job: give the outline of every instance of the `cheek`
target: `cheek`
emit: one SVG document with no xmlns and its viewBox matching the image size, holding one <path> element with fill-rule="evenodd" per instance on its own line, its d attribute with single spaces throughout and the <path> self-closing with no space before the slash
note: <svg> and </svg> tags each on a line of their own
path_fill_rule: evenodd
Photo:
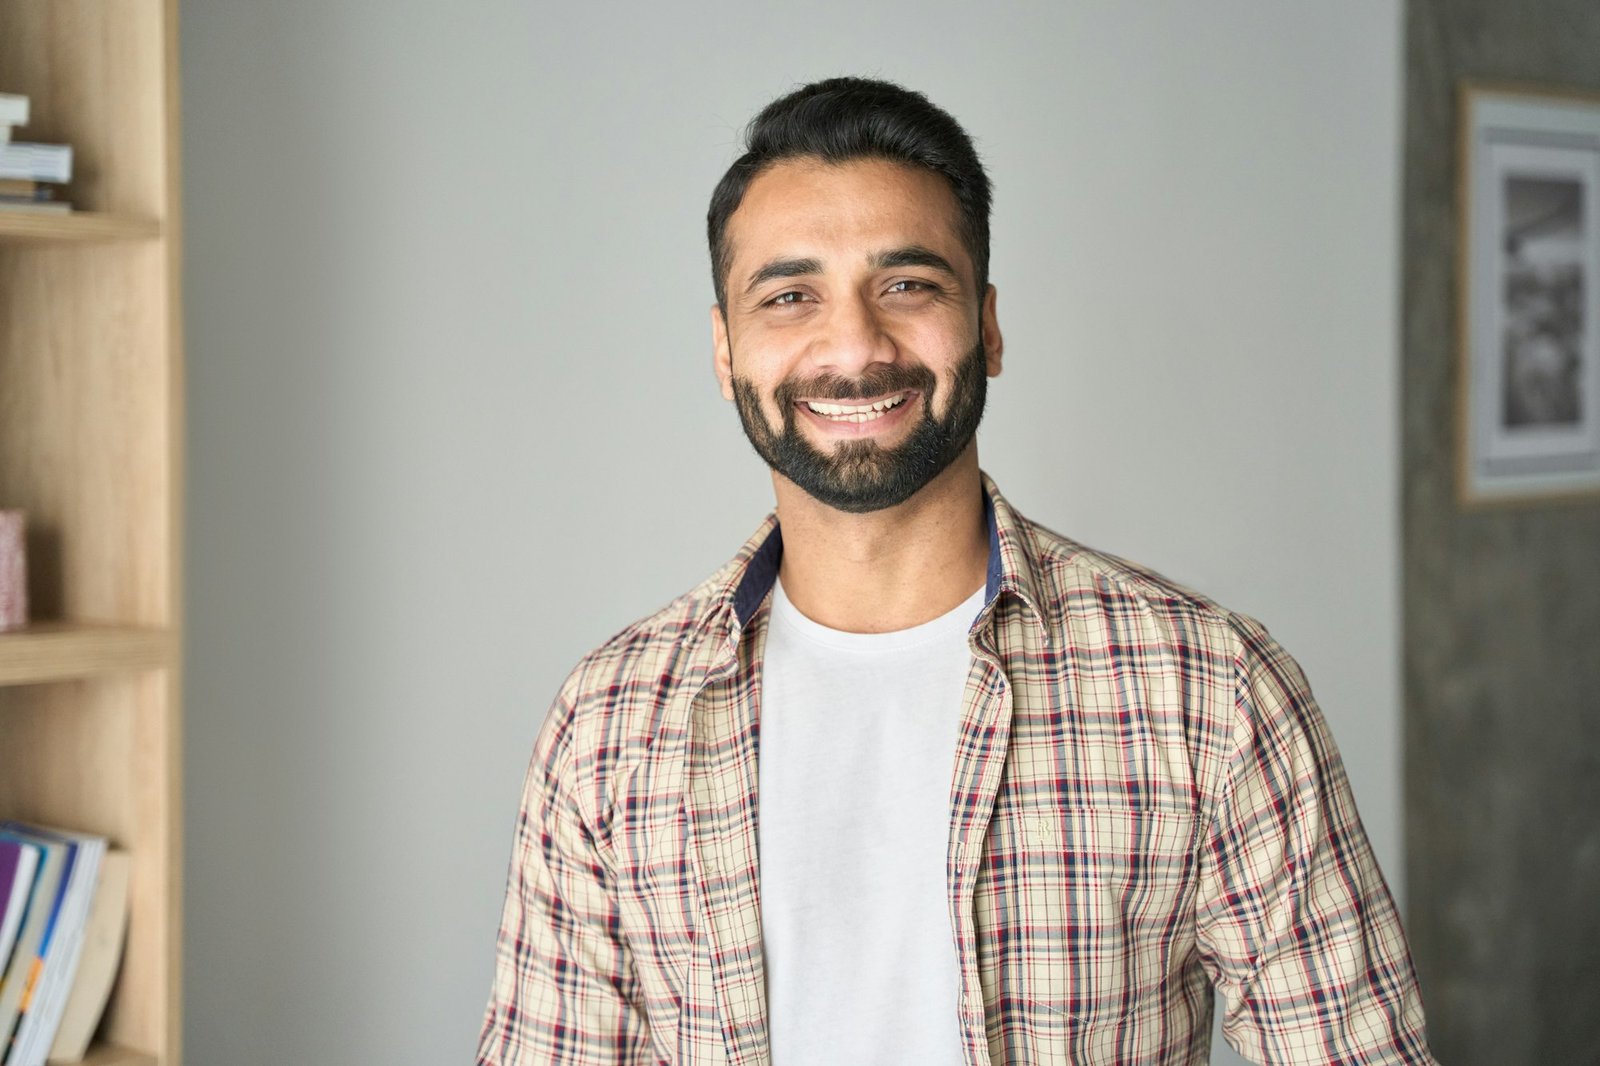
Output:
<svg viewBox="0 0 1600 1066">
<path fill-rule="evenodd" d="M 952 309 L 948 315 L 919 324 L 919 328 L 908 332 L 902 336 L 902 350 L 934 370 L 941 379 L 955 374 L 958 367 L 981 342 L 974 323 L 966 320 Z"/>
<path fill-rule="evenodd" d="M 777 346 L 760 344 L 752 337 L 742 341 L 732 354 L 731 365 L 734 378 L 752 387 L 763 400 L 763 407 L 772 406 L 771 399 L 774 390 L 785 381 L 796 377 L 799 362 L 789 351 Z"/>
<path fill-rule="evenodd" d="M 810 339 L 808 332 L 800 329 L 778 329 L 751 327 L 743 333 L 733 351 L 734 366 L 745 376 L 775 382 L 795 366 L 809 349 Z"/>
</svg>

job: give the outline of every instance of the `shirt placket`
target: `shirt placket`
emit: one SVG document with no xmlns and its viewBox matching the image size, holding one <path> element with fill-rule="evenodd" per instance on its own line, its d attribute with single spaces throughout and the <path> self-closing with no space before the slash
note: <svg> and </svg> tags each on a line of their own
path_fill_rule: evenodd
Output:
<svg viewBox="0 0 1600 1066">
<path fill-rule="evenodd" d="M 687 778 L 688 852 L 699 886 L 701 926 L 707 941 L 728 1066 L 767 1066 L 768 1051 L 764 961 L 759 907 L 756 820 L 757 795 L 755 725 L 757 719 L 755 670 L 741 667 L 732 651 L 726 661 L 718 664 L 694 698 L 691 712 L 692 734 Z"/>
<path fill-rule="evenodd" d="M 1013 703 L 1010 683 L 992 644 L 992 610 L 968 641 L 974 656 L 965 691 L 959 742 L 953 776 L 947 873 L 952 925 L 955 933 L 961 981 L 959 1012 L 968 1066 L 991 1066 L 979 951 L 981 930 L 977 926 L 973 904 L 976 881 L 983 860 L 988 829 L 1003 774 L 1009 740 Z"/>
</svg>

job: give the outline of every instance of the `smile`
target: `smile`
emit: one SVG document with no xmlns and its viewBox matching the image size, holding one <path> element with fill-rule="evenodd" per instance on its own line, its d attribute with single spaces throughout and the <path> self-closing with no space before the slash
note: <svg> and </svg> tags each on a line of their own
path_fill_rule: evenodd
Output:
<svg viewBox="0 0 1600 1066">
<path fill-rule="evenodd" d="M 799 404 L 813 413 L 831 421 L 860 423 L 875 420 L 906 402 L 912 396 L 909 391 L 885 399 L 863 404 L 845 404 L 817 401 L 799 401 Z"/>
</svg>

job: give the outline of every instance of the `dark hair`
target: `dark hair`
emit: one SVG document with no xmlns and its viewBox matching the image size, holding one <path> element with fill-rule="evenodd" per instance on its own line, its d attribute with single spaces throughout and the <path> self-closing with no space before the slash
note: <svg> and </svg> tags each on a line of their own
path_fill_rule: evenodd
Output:
<svg viewBox="0 0 1600 1066">
<path fill-rule="evenodd" d="M 979 300 L 988 286 L 990 183 L 967 132 L 948 114 L 921 94 L 885 81 L 852 77 L 839 77 L 811 83 L 767 105 L 746 127 L 745 152 L 727 170 L 712 195 L 706 223 L 717 303 L 726 311 L 726 284 L 732 258 L 727 243 L 727 226 L 751 182 L 764 170 L 783 160 L 812 156 L 832 165 L 860 158 L 879 158 L 931 171 L 946 179 L 959 206 L 961 235 L 974 266 Z"/>
</svg>

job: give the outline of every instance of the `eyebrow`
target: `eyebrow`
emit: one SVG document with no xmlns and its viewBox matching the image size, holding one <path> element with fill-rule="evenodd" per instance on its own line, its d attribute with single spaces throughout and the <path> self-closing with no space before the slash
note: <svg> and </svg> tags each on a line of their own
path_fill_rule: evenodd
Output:
<svg viewBox="0 0 1600 1066">
<path fill-rule="evenodd" d="M 909 246 L 875 254 L 868 260 L 873 269 L 878 270 L 906 267 L 924 267 L 940 271 L 959 281 L 960 276 L 948 260 L 927 248 L 919 246 Z"/>
<path fill-rule="evenodd" d="M 822 272 L 822 262 L 814 258 L 794 258 L 770 261 L 761 267 L 754 275 L 744 291 L 747 296 L 761 285 L 772 280 L 816 274 Z"/>
<path fill-rule="evenodd" d="M 869 257 L 868 264 L 874 271 L 904 267 L 922 267 L 937 270 L 958 281 L 961 277 L 946 258 L 922 246 L 907 246 L 873 254 Z M 755 272 L 745 290 L 747 296 L 764 283 L 774 280 L 822 273 L 823 263 L 815 258 L 790 258 L 770 261 Z"/>
</svg>

